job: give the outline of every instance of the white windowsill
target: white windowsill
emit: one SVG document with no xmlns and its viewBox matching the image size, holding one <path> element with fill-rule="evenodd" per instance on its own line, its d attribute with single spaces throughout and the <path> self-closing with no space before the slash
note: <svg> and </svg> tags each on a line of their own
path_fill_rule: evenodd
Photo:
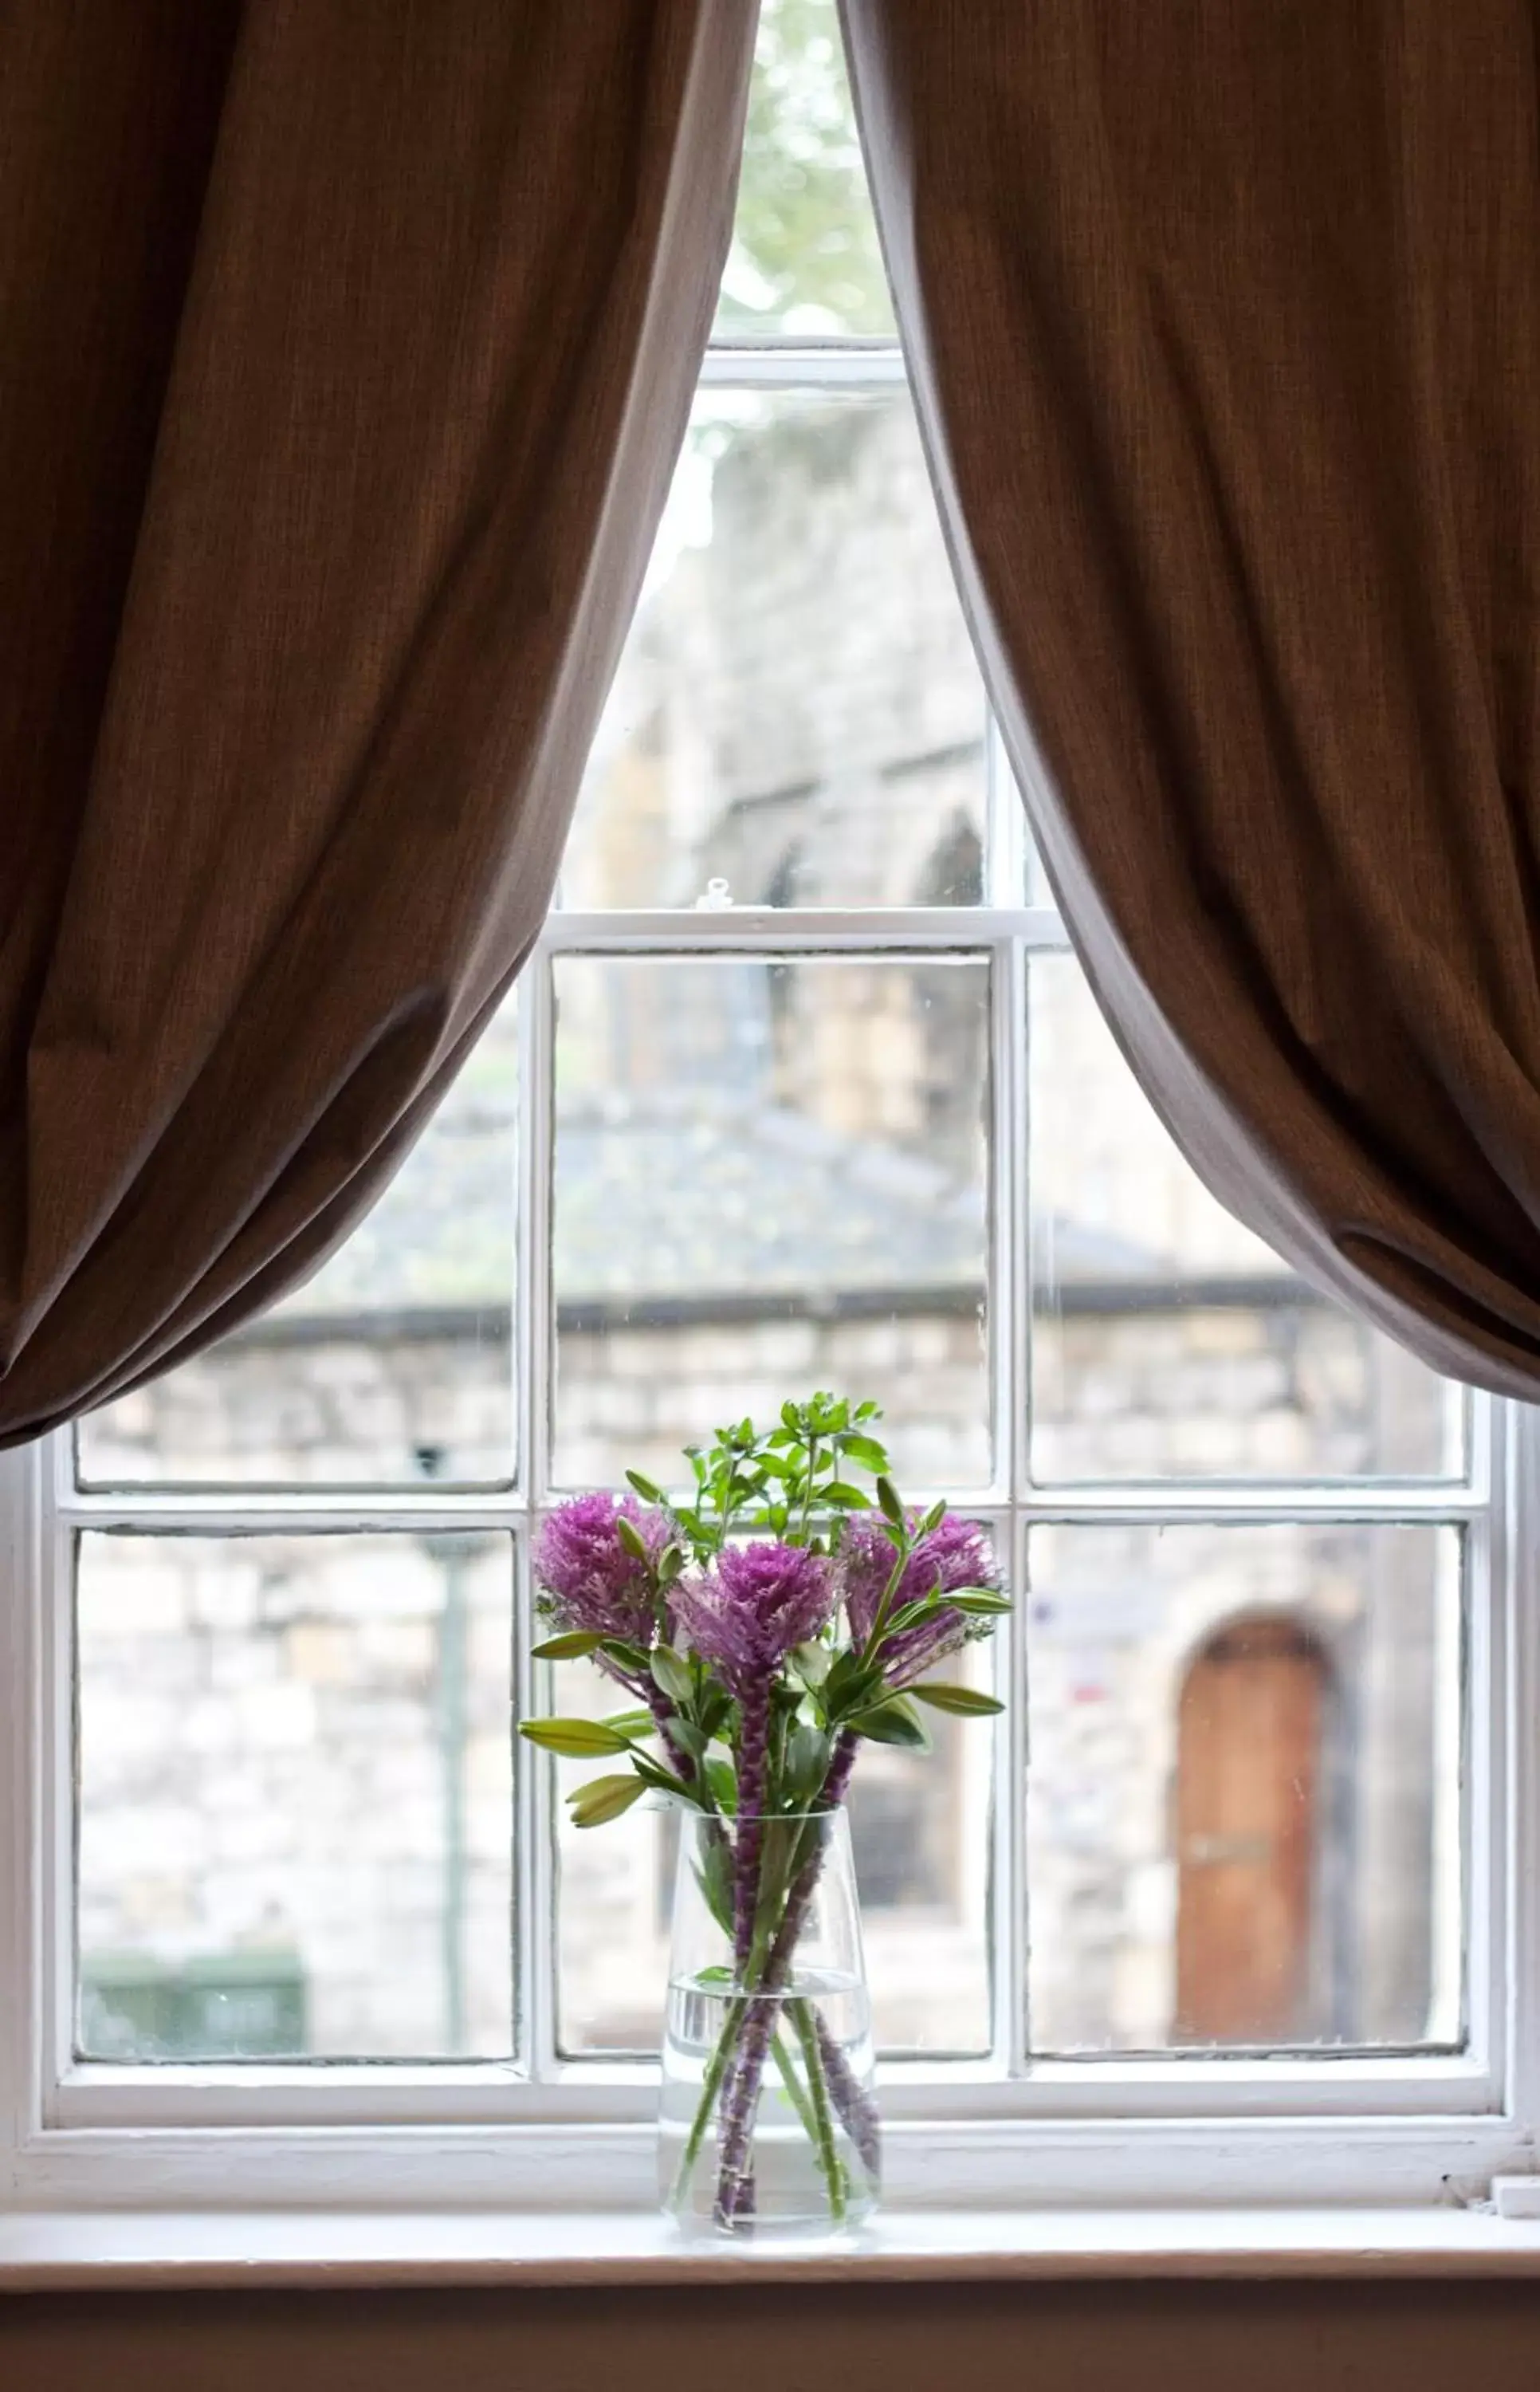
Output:
<svg viewBox="0 0 1540 2392">
<path fill-rule="evenodd" d="M 505 2284 L 511 2287 L 724 2282 L 792 2277 L 807 2282 L 1176 2278 L 1180 2279 L 1540 2275 L 1540 2218 L 1502 2217 L 1486 2210 L 1431 2208 L 890 2213 L 843 2247 L 738 2246 L 683 2240 L 655 2217 L 633 2212 L 405 2214 L 383 2212 L 61 2212 L 0 2216 L 0 2291 Z"/>
</svg>

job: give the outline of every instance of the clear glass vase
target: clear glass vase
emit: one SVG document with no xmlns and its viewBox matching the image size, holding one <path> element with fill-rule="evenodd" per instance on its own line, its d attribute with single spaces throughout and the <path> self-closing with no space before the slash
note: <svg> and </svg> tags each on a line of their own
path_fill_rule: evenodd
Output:
<svg viewBox="0 0 1540 2392">
<path fill-rule="evenodd" d="M 871 2214 L 879 2190 L 880 2143 L 870 2008 L 847 1816 L 835 1811 L 733 1822 L 681 1811 L 662 2066 L 659 2160 L 664 2206 L 687 2231 L 796 2239 L 850 2230 Z"/>
</svg>

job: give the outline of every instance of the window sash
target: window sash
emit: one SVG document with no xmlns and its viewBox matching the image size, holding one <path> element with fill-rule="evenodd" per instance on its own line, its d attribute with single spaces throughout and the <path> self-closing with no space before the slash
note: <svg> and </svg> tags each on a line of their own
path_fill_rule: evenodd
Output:
<svg viewBox="0 0 1540 2392">
<path fill-rule="evenodd" d="M 1446 1506 L 1483 1547 L 1495 1601 L 1470 1606 L 1469 2049 L 1456 2057 L 1354 2055 L 1254 2062 L 1180 2058 L 1039 2062 L 1014 2081 L 996 2063 L 899 2064 L 884 2070 L 884 2110 L 893 2124 L 893 2198 L 899 2204 L 988 2198 L 1158 2201 L 1298 2194 L 1341 2199 L 1435 2199 L 1445 2180 L 1482 2190 L 1493 2174 L 1527 2167 L 1527 2126 L 1540 2112 L 1534 2034 L 1540 1980 L 1540 1791 L 1530 1736 L 1509 1731 L 1540 1699 L 1534 1562 L 1540 1450 L 1534 1412 L 1499 1406 L 1490 1508 L 1469 1494 Z M 0 1852 L 0 1897 L 22 1996 L 0 2021 L 0 2113 L 12 2124 L 14 2178 L 23 2196 L 64 2203 L 138 2195 L 299 2202 L 378 2196 L 384 2171 L 395 2201 L 548 2200 L 552 2180 L 604 2207 L 651 2200 L 651 2070 L 636 2063 L 567 2062 L 540 2083 L 506 2063 L 121 2068 L 71 2061 L 69 1740 L 47 1730 L 69 1713 L 69 1609 L 48 1598 L 45 1542 L 58 1558 L 66 1526 L 48 1503 L 39 1449 L 0 1456 L 6 1540 L 0 1664 L 9 1696 L 10 1831 Z M 388 1501 L 390 1522 L 506 1521 L 513 1504 L 477 1497 L 459 1503 Z M 1338 1506 L 1352 1518 L 1397 1516 L 1374 1490 Z M 1229 1519 L 1233 1507 L 1206 1496 L 1197 1513 Z"/>
<path fill-rule="evenodd" d="M 545 1684 L 526 1657 L 536 1635 L 527 1571 L 528 1534 L 545 1507 L 569 1490 L 550 1483 L 555 1328 L 549 1274 L 554 1108 L 551 957 L 558 956 L 879 955 L 896 960 L 933 952 L 988 956 L 992 966 L 990 1305 L 995 1475 L 987 1484 L 914 1488 L 921 1502 L 939 1494 L 988 1523 L 1025 1587 L 1027 1538 L 1035 1526 L 1314 1522 L 1447 1523 L 1465 1529 L 1467 1604 L 1484 1612 L 1489 1566 L 1483 1532 L 1493 1498 L 1488 1406 L 1475 1405 L 1468 1479 L 1033 1485 L 1027 1449 L 1031 1328 L 1029 1235 L 1026 974 L 1032 953 L 1063 951 L 1063 927 L 1042 909 L 916 909 L 893 921 L 866 915 L 738 907 L 723 912 L 552 916 L 523 989 L 520 1031 L 519 1298 L 515 1329 L 522 1478 L 505 1489 L 159 1488 L 75 1489 L 67 1435 L 50 1440 L 50 1545 L 55 1586 L 70 1586 L 72 1535 L 84 1528 L 222 1532 L 493 1530 L 518 1534 L 514 1701 L 521 1713 L 545 1707 Z M 627 2063 L 562 2056 L 558 2048 L 553 1773 L 543 1754 L 515 1740 L 515 2073 L 518 2082 L 562 2086 Z M 1008 2110 L 1004 2089 L 1030 2076 L 1035 2105 L 1071 2088 L 1027 2048 L 1027 1706 L 1013 1700 L 996 1728 L 990 1905 L 992 2050 L 985 2080 Z M 105 2086 L 100 2063 L 71 2061 L 72 1968 L 58 1946 L 59 2010 L 54 2045 L 60 2078 Z M 993 1642 L 998 1686 L 1008 1691 L 1026 1684 L 1025 1617 L 1019 1606 Z M 897 2061 L 896 2085 L 962 2082 L 972 2063 Z M 73 1675 L 61 1656 L 53 1713 L 62 1735 Z M 1380 2091 L 1402 2063 L 1372 2053 L 1365 2086 Z M 1222 2061 L 1213 2092 L 1230 2101 L 1243 2060 Z M 73 1913 L 73 1888 L 59 1884 L 57 1944 Z M 1174 2052 L 1150 2062 L 1162 2074 L 1203 2067 Z M 1130 2063 L 1090 2058 L 1067 2063 L 1078 2074 Z M 1326 2054 L 1298 2064 L 1339 2073 L 1346 2062 Z M 168 2087 L 165 2064 L 148 2065 L 147 2086 Z M 234 2080 L 268 2070 L 245 2060 L 229 2064 Z M 460 2064 L 448 2059 L 426 2064 L 451 2074 Z M 303 2062 L 331 2076 L 336 2062 Z"/>
</svg>

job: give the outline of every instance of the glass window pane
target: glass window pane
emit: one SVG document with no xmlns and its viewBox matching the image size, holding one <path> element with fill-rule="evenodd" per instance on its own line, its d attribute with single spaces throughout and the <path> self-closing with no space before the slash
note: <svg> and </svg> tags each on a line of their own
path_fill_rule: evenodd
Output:
<svg viewBox="0 0 1540 2392">
<path fill-rule="evenodd" d="M 77 1435 L 81 1480 L 93 1485 L 219 1482 L 262 1484 L 507 1483 L 514 1463 L 514 1410 L 511 1329 L 514 1284 L 516 1027 L 513 1003 L 502 1008 L 393 1183 L 345 1242 L 307 1283 L 212 1349 L 83 1420 Z"/>
<path fill-rule="evenodd" d="M 902 1484 L 984 1485 L 991 1475 L 988 1352 L 985 1320 L 989 966 L 977 958 L 789 960 L 747 956 L 707 960 L 562 958 L 554 966 L 558 1010 L 553 1279 L 558 1330 L 553 1472 L 558 1485 L 615 1485 L 628 1464 L 678 1486 L 680 1447 L 741 1416 L 772 1419 L 783 1401 L 823 1387 L 885 1406 L 885 1435 Z"/>
<path fill-rule="evenodd" d="M 1439 1526 L 1279 1525 L 1043 1527 L 1031 1535 L 1029 1660 L 1030 1764 L 1028 1793 L 1029 2006 L 1033 2048 L 1044 2054 L 1219 2046 L 1418 2048 L 1456 2044 L 1462 2030 L 1460 1559 L 1458 1531 Z"/>
<path fill-rule="evenodd" d="M 714 337 L 719 339 L 895 334 L 894 319 L 856 128 L 835 0 L 762 0 L 731 254 L 723 278 Z"/>
<path fill-rule="evenodd" d="M 852 1784 L 849 1811 L 876 2040 L 884 2053 L 967 2056 L 988 2052 L 990 2028 L 989 1955 L 990 1831 L 993 1741 L 987 1725 L 929 1714 L 935 1750 L 918 1757 L 866 1745 Z M 641 1807 L 600 1829 L 575 1830 L 561 1798 L 594 1774 L 594 1762 L 558 1762 L 557 1817 L 559 2041 L 567 2053 L 655 2050 L 661 2029 L 678 1827 L 669 1810 Z M 565 1715 L 599 1717 L 623 1707 L 626 1697 L 586 1667 L 560 1666 L 550 1707 Z M 990 1685 L 988 1650 L 975 1647 L 938 1675 Z"/>
<path fill-rule="evenodd" d="M 1037 956 L 1030 966 L 1033 1250 L 1032 1468 L 1039 1483 L 1178 1476 L 1339 1478 L 1361 1475 L 1455 1475 L 1461 1466 L 1465 1409 L 1461 1393 L 1338 1304 L 1318 1294 L 1213 1199 L 1182 1158 L 1122 1060 L 1074 957 Z"/>
<path fill-rule="evenodd" d="M 985 694 L 952 582 L 909 396 L 901 389 L 854 392 L 706 391 L 698 399 L 644 590 L 593 748 L 563 869 L 562 903 L 572 907 L 692 905 L 715 878 L 741 904 L 848 906 L 977 903 L 981 892 L 988 774 Z"/>
<path fill-rule="evenodd" d="M 510 1540 L 498 1535 L 200 1537 L 93 1533 L 82 1537 L 78 1570 L 80 2050 L 116 2060 L 505 2055 L 511 2049 L 510 1665 L 512 1574 Z"/>
</svg>

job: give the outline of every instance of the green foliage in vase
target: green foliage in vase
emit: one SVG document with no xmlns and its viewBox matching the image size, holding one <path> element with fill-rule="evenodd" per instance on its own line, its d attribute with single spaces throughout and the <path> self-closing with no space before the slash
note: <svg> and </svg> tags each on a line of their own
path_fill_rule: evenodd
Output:
<svg viewBox="0 0 1540 2392">
<path fill-rule="evenodd" d="M 605 1721 L 541 1718 L 522 1723 L 529 1740 L 567 1757 L 628 1758 L 637 1797 L 648 1788 L 727 1818 L 751 1807 L 764 1815 L 815 1810 L 841 1800 L 861 1739 L 923 1751 L 929 1744 L 922 1706 L 961 1717 L 985 1717 L 1001 1708 L 990 1694 L 934 1678 L 936 1666 L 990 1630 L 1008 1606 L 985 1534 L 937 1504 L 907 1507 L 894 1487 L 876 1406 L 821 1393 L 785 1405 L 768 1429 L 746 1418 L 720 1427 L 709 1447 L 686 1449 L 691 1487 L 672 1496 L 639 1472 L 628 1472 L 628 1494 L 579 1496 L 550 1516 L 536 1545 L 538 1600 L 553 1632 L 535 1649 L 537 1659 L 589 1658 L 635 1697 L 637 1708 Z M 630 1806 L 608 1774 L 569 1796 L 576 1824 L 599 1826 Z"/>
</svg>

